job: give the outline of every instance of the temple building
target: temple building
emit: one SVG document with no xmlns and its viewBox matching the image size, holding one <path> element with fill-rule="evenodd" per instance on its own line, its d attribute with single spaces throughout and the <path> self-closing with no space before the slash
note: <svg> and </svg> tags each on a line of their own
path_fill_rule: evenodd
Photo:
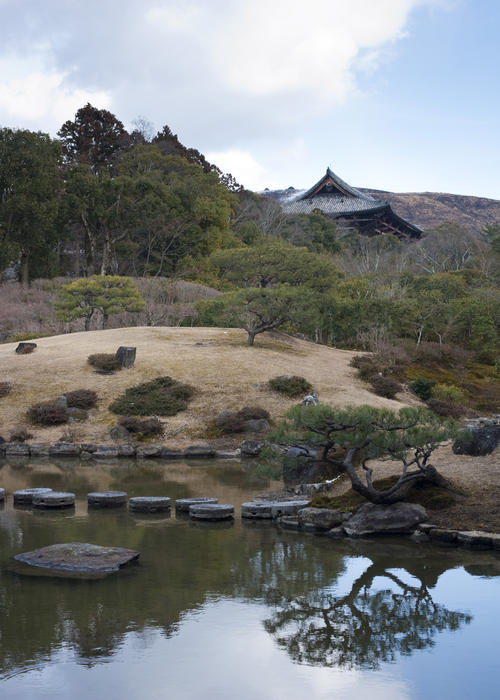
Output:
<svg viewBox="0 0 500 700">
<path fill-rule="evenodd" d="M 336 221 L 340 227 L 358 230 L 361 234 L 369 236 L 390 233 L 395 235 L 402 240 L 416 239 L 421 237 L 422 229 L 397 215 L 387 202 L 375 198 L 347 184 L 332 171 L 328 168 L 325 175 L 312 187 L 306 191 L 300 191 L 290 188 L 284 191 L 274 192 L 266 191 L 263 195 L 272 197 L 278 201 L 286 214 L 308 214 L 318 210 L 330 218 Z"/>
</svg>

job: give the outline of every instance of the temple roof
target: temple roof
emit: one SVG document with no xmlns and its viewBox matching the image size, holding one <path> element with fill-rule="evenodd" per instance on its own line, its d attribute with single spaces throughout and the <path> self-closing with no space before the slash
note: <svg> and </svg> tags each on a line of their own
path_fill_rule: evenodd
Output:
<svg viewBox="0 0 500 700">
<path fill-rule="evenodd" d="M 422 230 L 417 226 L 397 215 L 386 201 L 372 197 L 351 186 L 345 182 L 328 167 L 326 173 L 317 183 L 307 190 L 298 191 L 293 189 L 272 193 L 266 196 L 276 197 L 286 214 L 308 214 L 317 209 L 334 219 L 354 219 L 359 218 L 365 222 L 369 221 L 370 217 L 377 218 L 383 217 L 386 221 L 388 230 L 394 229 L 395 233 L 413 237 L 420 237 Z"/>
</svg>

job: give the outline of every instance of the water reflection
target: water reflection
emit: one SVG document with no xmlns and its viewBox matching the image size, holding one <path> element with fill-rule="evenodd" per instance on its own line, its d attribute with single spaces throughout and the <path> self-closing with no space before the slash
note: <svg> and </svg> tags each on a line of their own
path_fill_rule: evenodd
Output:
<svg viewBox="0 0 500 700">
<path fill-rule="evenodd" d="M 345 674 L 375 669 L 421 650 L 438 647 L 439 635 L 471 628 L 482 596 L 475 596 L 472 611 L 435 595 L 440 582 L 448 570 L 459 571 L 463 581 L 499 581 L 500 559 L 494 554 L 469 552 L 398 541 L 337 541 L 279 531 L 269 524 L 240 521 L 210 524 L 196 523 L 174 516 L 128 513 L 127 509 L 86 512 L 85 488 L 126 490 L 131 495 L 168 495 L 175 498 L 209 494 L 236 505 L 250 499 L 263 485 L 249 486 L 250 476 L 234 464 L 192 468 L 177 462 L 172 465 L 74 465 L 72 471 L 48 464 L 16 470 L 7 465 L 1 470 L 1 482 L 9 490 L 48 483 L 49 474 L 56 474 L 52 483 L 77 492 L 76 513 L 55 514 L 13 508 L 10 496 L 0 517 L 0 694 L 3 680 L 13 675 L 22 686 L 22 673 L 34 667 L 48 671 L 64 657 L 65 673 L 78 673 L 74 668 L 95 668 L 104 663 L 113 668 L 117 679 L 138 639 L 150 658 L 158 659 L 158 675 L 167 652 L 170 665 L 186 667 L 186 633 L 194 640 L 203 638 L 208 656 L 218 633 L 213 621 L 218 610 L 231 610 L 231 617 L 224 620 L 224 648 L 228 650 L 227 666 L 232 666 L 231 653 L 256 654 L 253 645 L 263 646 L 281 671 L 300 664 Z M 17 574 L 10 564 L 13 554 L 62 541 L 82 541 L 133 548 L 142 552 L 139 564 L 101 581 L 87 581 L 25 577 Z M 209 662 L 201 654 L 188 657 L 189 675 L 205 672 Z M 253 683 L 251 696 L 278 697 L 267 693 L 264 673 L 262 685 Z M 150 688 L 155 671 L 149 664 L 144 683 Z M 221 697 L 251 697 L 240 688 Z M 146 671 L 140 665 L 134 670 L 139 679 Z M 133 697 L 122 683 L 123 698 Z M 65 697 L 60 693 L 50 686 L 54 698 Z M 27 698 L 21 691 L 12 697 Z M 488 649 L 496 647 L 488 638 Z"/>
<path fill-rule="evenodd" d="M 385 662 L 394 661 L 398 654 L 409 655 L 415 650 L 433 647 L 436 633 L 446 630 L 457 630 L 460 626 L 471 622 L 471 614 L 449 610 L 444 606 L 434 602 L 426 578 L 426 571 L 419 571 L 417 566 L 410 571 L 403 569 L 397 572 L 392 571 L 398 563 L 397 559 L 370 562 L 351 584 L 347 593 L 335 595 L 335 581 L 326 589 L 316 590 L 297 598 L 282 598 L 275 613 L 264 622 L 266 629 L 295 662 L 315 665 L 377 669 Z"/>
</svg>

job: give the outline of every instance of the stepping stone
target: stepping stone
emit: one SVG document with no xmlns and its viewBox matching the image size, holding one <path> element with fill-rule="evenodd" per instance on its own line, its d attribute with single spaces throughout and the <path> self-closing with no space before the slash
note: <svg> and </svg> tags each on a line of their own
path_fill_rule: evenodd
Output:
<svg viewBox="0 0 500 700">
<path fill-rule="evenodd" d="M 70 572 L 104 574 L 111 573 L 131 562 L 138 559 L 139 553 L 138 551 L 115 547 L 106 547 L 85 543 L 65 543 L 63 544 L 55 544 L 32 551 L 19 554 L 13 558 L 18 561 L 34 567 L 40 567 L 58 572 Z"/>
<path fill-rule="evenodd" d="M 5 498 L 5 489 L 1 488 L 0 489 L 0 502 L 3 502 Z"/>
<path fill-rule="evenodd" d="M 189 511 L 189 516 L 195 520 L 210 521 L 215 521 L 231 519 L 234 517 L 234 506 L 227 504 L 209 503 L 211 504 L 204 503 L 206 504 L 195 504 L 190 506 Z"/>
<path fill-rule="evenodd" d="M 298 511 L 308 506 L 311 501 L 305 500 L 292 500 L 294 501 L 269 502 L 271 509 L 272 517 L 277 518 L 281 516 L 294 516 L 298 514 Z"/>
<path fill-rule="evenodd" d="M 130 511 L 151 513 L 169 511 L 171 506 L 171 499 L 168 497 L 134 497 L 129 499 L 129 507 Z"/>
<path fill-rule="evenodd" d="M 193 498 L 177 499 L 175 503 L 175 507 L 177 512 L 183 512 L 188 513 L 191 505 L 202 504 L 218 504 L 218 498 L 206 497 L 199 497 L 197 498 Z"/>
<path fill-rule="evenodd" d="M 26 489 L 14 491 L 13 496 L 13 500 L 14 504 L 31 505 L 32 503 L 33 496 L 50 492 L 52 492 L 52 488 L 29 488 Z"/>
<path fill-rule="evenodd" d="M 65 492 L 49 491 L 48 493 L 34 494 L 32 498 L 32 504 L 34 507 L 45 508 L 62 508 L 75 506 L 75 493 Z"/>
<path fill-rule="evenodd" d="M 117 507 L 125 505 L 127 501 L 127 493 L 120 491 L 107 491 L 105 492 L 92 492 L 87 494 L 88 502 L 88 506 L 93 507 Z"/>
<path fill-rule="evenodd" d="M 270 502 L 247 502 L 242 504 L 241 509 L 241 518 L 258 519 L 272 519 L 272 510 Z"/>
</svg>

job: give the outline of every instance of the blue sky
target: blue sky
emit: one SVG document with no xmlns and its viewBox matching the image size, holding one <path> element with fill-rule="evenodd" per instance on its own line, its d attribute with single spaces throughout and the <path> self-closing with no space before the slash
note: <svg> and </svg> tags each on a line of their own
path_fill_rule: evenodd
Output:
<svg viewBox="0 0 500 700">
<path fill-rule="evenodd" d="M 351 184 L 395 191 L 439 191 L 500 198 L 500 41 L 500 4 L 494 0 L 348 0 L 215 0 L 87 0 L 86 4 L 72 0 L 0 0 L 0 125 L 48 131 L 52 134 L 87 101 L 114 113 L 129 127 L 139 115 L 151 121 L 157 130 L 167 123 L 186 145 L 196 147 L 250 188 L 311 186 L 329 166 Z"/>
</svg>

